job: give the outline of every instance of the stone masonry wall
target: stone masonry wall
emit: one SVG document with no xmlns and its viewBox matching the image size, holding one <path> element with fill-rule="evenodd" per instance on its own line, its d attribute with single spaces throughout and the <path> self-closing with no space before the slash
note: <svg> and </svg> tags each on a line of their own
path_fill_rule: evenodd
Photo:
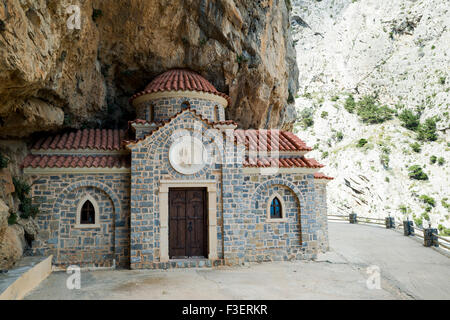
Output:
<svg viewBox="0 0 450 320">
<path fill-rule="evenodd" d="M 190 107 L 195 110 L 205 118 L 211 121 L 221 121 L 225 120 L 225 110 L 224 106 L 214 101 L 205 99 L 184 97 L 179 97 L 175 98 L 162 98 L 144 102 L 139 104 L 136 108 L 137 116 L 140 119 L 151 121 L 152 107 L 154 108 L 154 121 L 158 122 L 167 120 L 182 110 L 182 104 L 185 102 L 189 102 Z"/>
<path fill-rule="evenodd" d="M 169 149 L 172 143 L 171 137 L 174 131 L 181 130 L 190 130 L 199 138 L 209 127 L 196 116 L 188 110 L 145 139 L 130 147 L 132 151 L 131 204 L 131 227 L 130 232 L 131 236 L 131 269 L 153 268 L 155 262 L 159 262 L 160 252 L 160 241 L 159 192 L 160 180 L 203 180 L 216 181 L 217 195 L 217 236 L 218 240 L 217 247 L 219 259 L 223 258 L 222 229 L 223 224 L 222 217 L 222 198 L 220 193 L 222 176 L 220 163 L 207 165 L 198 173 L 191 175 L 184 175 L 177 172 L 171 167 L 169 160 Z"/>
<path fill-rule="evenodd" d="M 321 182 L 315 182 L 316 200 L 316 207 L 318 218 L 319 230 L 318 237 L 320 249 L 323 253 L 329 250 L 328 228 L 327 203 L 326 190 L 327 183 Z"/>
<path fill-rule="evenodd" d="M 57 174 L 37 176 L 33 176 L 32 194 L 35 202 L 40 205 L 40 212 L 37 217 L 39 228 L 38 238 L 34 241 L 32 246 L 35 254 L 54 255 L 53 261 L 54 265 L 66 265 L 73 264 L 83 266 L 111 266 L 114 258 L 118 267 L 129 267 L 129 205 L 130 175 L 126 173 L 112 173 L 110 174 Z M 100 229 L 79 229 L 75 228 L 77 206 L 82 197 L 87 194 L 91 195 L 98 203 L 100 223 Z"/>
<path fill-rule="evenodd" d="M 245 242 L 246 232 L 245 217 L 243 212 L 248 196 L 244 189 L 244 178 L 242 162 L 239 158 L 245 152 L 243 147 L 239 147 L 232 145 L 227 145 L 225 153 L 229 155 L 233 153 L 235 157 L 229 158 L 231 162 L 225 163 L 222 167 L 222 189 L 223 205 L 222 209 L 223 213 L 223 257 L 227 265 L 240 264 L 245 261 Z"/>
<path fill-rule="evenodd" d="M 242 220 L 245 231 L 242 239 L 245 243 L 245 261 L 271 261 L 297 259 L 310 259 L 316 256 L 318 249 L 318 234 L 321 227 L 317 221 L 317 214 L 315 208 L 315 194 L 313 174 L 280 174 L 267 176 L 259 174 L 249 174 L 244 177 L 245 184 L 243 196 L 245 200 Z M 270 197 L 276 193 L 283 197 L 287 222 L 267 222 L 267 208 Z"/>
</svg>

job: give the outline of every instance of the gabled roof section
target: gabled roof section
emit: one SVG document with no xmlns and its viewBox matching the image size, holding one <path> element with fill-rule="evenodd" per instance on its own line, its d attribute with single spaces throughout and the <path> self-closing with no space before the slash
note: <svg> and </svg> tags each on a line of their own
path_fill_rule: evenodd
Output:
<svg viewBox="0 0 450 320">
<path fill-rule="evenodd" d="M 28 155 L 23 162 L 22 167 L 25 168 L 93 168 L 130 168 L 130 163 L 129 156 L 101 156 L 59 155 Z"/>
<path fill-rule="evenodd" d="M 273 151 L 288 152 L 305 152 L 313 150 L 309 147 L 304 142 L 293 133 L 276 129 L 271 129 L 267 130 L 263 129 L 253 129 L 245 130 L 239 129 L 235 131 L 235 138 L 237 143 L 244 144 L 247 151 L 254 152 L 266 151 L 269 152 Z"/>
<path fill-rule="evenodd" d="M 83 129 L 81 130 L 44 137 L 35 142 L 31 149 L 34 150 L 40 150 L 44 151 L 49 150 L 90 150 L 113 151 L 118 151 L 122 148 L 121 143 L 126 134 L 126 130 L 110 129 Z"/>
<path fill-rule="evenodd" d="M 324 167 L 314 159 L 310 159 L 303 157 L 283 157 L 279 158 L 261 157 L 246 157 L 246 158 L 243 164 L 244 167 L 255 168 L 320 168 Z"/>
<path fill-rule="evenodd" d="M 335 178 L 327 176 L 326 175 L 320 172 L 316 172 L 318 173 L 314 173 L 314 179 L 332 180 Z"/>
<path fill-rule="evenodd" d="M 134 145 L 145 140 L 156 133 L 160 130 L 165 127 L 185 113 L 190 113 L 197 119 L 202 122 L 206 125 L 212 127 L 215 123 L 205 118 L 199 113 L 195 109 L 188 107 L 177 113 L 170 118 L 168 120 L 156 123 L 156 128 L 150 133 L 144 136 L 143 138 L 135 140 L 124 140 L 123 143 L 128 149 Z M 150 122 L 145 120 L 137 119 L 138 120 L 131 121 L 130 124 L 136 123 L 142 125 Z"/>
</svg>

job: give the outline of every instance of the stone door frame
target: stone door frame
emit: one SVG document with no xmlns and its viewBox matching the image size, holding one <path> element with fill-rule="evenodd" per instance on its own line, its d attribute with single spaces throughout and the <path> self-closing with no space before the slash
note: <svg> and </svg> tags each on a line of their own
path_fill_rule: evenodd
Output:
<svg viewBox="0 0 450 320">
<path fill-rule="evenodd" d="M 213 180 L 161 180 L 159 190 L 159 203 L 160 225 L 160 262 L 169 262 L 169 236 L 168 232 L 169 218 L 169 188 L 206 188 L 207 194 L 207 209 L 208 247 L 208 260 L 214 260 L 218 259 L 217 250 L 217 208 L 216 199 L 217 193 L 216 182 Z"/>
</svg>

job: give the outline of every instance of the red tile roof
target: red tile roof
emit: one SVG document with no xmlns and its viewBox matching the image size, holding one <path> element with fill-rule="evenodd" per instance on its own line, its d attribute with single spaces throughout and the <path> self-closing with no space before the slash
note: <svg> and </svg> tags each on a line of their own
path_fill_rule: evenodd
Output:
<svg viewBox="0 0 450 320">
<path fill-rule="evenodd" d="M 84 129 L 77 131 L 50 136 L 39 139 L 33 146 L 32 149 L 49 150 L 47 149 L 58 150 L 88 149 L 103 150 L 120 150 L 122 141 L 125 136 L 126 130 L 108 129 Z"/>
<path fill-rule="evenodd" d="M 197 73 L 186 69 L 172 69 L 161 74 L 151 81 L 142 92 L 137 93 L 130 98 L 130 102 L 139 96 L 155 92 L 174 91 L 196 91 L 209 93 L 221 96 L 227 100 L 229 106 L 231 102 L 230 98 L 225 94 L 220 92 L 206 79 Z"/>
<path fill-rule="evenodd" d="M 246 158 L 243 164 L 244 167 L 268 167 L 291 168 L 320 168 L 324 166 L 319 163 L 314 159 L 309 159 L 302 157 L 273 158 L 265 157 L 257 157 L 259 158 L 253 157 L 246 157 Z"/>
<path fill-rule="evenodd" d="M 130 167 L 128 156 L 78 156 L 42 155 L 28 155 L 25 159 L 22 165 L 25 168 L 38 168 L 36 167 L 45 168 L 114 168 L 124 168 Z"/>
<path fill-rule="evenodd" d="M 318 173 L 314 173 L 314 178 L 317 179 L 321 179 L 332 180 L 335 178 L 327 176 L 320 172 Z"/>
<path fill-rule="evenodd" d="M 245 144 L 247 151 L 310 151 L 313 149 L 306 145 L 303 141 L 294 134 L 290 132 L 274 129 L 266 130 L 262 129 L 256 130 L 252 129 L 248 130 L 237 129 L 239 130 L 235 130 L 235 137 L 237 142 L 240 143 Z"/>
</svg>

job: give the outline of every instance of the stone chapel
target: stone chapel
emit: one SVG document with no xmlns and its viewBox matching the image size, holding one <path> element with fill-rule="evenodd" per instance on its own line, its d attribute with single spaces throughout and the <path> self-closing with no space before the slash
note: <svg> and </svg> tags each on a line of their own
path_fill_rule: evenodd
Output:
<svg viewBox="0 0 450 320">
<path fill-rule="evenodd" d="M 267 261 L 299 259 L 311 259 L 328 248 L 326 183 L 332 179 L 319 172 L 323 165 L 305 155 L 312 149 L 293 133 L 274 129 L 239 129 L 234 121 L 225 119 L 225 110 L 230 104 L 230 98 L 216 89 L 210 82 L 195 72 L 184 69 L 172 69 L 158 76 L 142 91 L 131 97 L 130 102 L 136 110 L 137 119 L 129 122 L 127 130 L 109 129 L 86 129 L 45 136 L 34 142 L 22 165 L 25 174 L 31 177 L 33 201 L 39 205 L 40 212 L 37 217 L 40 231 L 32 246 L 35 254 L 53 256 L 53 264 L 58 267 L 77 265 L 84 267 L 119 267 L 135 269 L 146 268 L 205 267 Z"/>
</svg>

